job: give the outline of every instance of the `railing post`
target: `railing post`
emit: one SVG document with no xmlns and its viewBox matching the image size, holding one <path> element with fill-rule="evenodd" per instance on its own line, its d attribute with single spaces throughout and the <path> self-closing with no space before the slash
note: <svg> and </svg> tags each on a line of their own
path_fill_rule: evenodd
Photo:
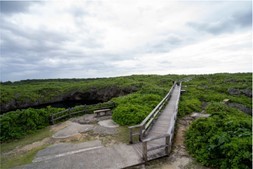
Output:
<svg viewBox="0 0 253 169">
<path fill-rule="evenodd" d="M 142 143 L 143 147 L 143 158 L 146 163 L 148 159 L 147 154 L 147 142 L 146 141 Z"/>
<path fill-rule="evenodd" d="M 129 133 L 129 141 L 130 139 L 129 143 L 132 144 L 133 144 L 133 140 L 132 133 L 133 135 L 132 128 L 129 128 L 130 132 Z"/>
<path fill-rule="evenodd" d="M 143 139 L 143 126 L 144 125 L 140 126 L 139 135 L 139 141 L 142 141 Z"/>
<path fill-rule="evenodd" d="M 167 137 L 166 135 L 165 142 L 166 147 L 165 150 L 165 154 L 169 155 L 171 146 L 170 145 L 170 135 L 168 135 Z"/>
<path fill-rule="evenodd" d="M 69 119 L 71 116 L 71 110 L 72 109 L 68 108 L 68 113 Z"/>
<path fill-rule="evenodd" d="M 54 118 L 52 113 L 51 118 L 51 122 L 54 126 Z"/>
</svg>

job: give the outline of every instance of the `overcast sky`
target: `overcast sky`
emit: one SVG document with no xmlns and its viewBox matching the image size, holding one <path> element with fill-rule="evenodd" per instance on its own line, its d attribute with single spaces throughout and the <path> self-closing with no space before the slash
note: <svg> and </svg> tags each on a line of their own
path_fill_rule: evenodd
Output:
<svg viewBox="0 0 253 169">
<path fill-rule="evenodd" d="M 0 25 L 1 37 L 0 41 L 1 49 L 0 65 L 1 69 L 1 81 L 14 81 L 26 79 L 67 78 L 87 78 L 119 76 L 135 74 L 198 74 L 222 72 L 252 72 L 252 1 L 193 1 L 145 0 L 141 1 L 135 0 L 92 0 L 86 1 L 68 0 L 64 1 L 1 1 L 1 12 Z"/>
</svg>

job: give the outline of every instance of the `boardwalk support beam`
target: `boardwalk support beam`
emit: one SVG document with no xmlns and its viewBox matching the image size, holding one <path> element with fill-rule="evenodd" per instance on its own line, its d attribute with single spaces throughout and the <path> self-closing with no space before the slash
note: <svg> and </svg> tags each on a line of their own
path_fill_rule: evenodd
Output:
<svg viewBox="0 0 253 169">
<path fill-rule="evenodd" d="M 147 142 L 143 142 L 142 146 L 143 144 L 143 159 L 146 163 L 148 161 L 148 157 L 147 152 L 148 154 L 147 149 Z"/>
<path fill-rule="evenodd" d="M 167 154 L 169 156 L 171 149 L 170 136 L 169 134 L 167 137 L 166 135 L 165 143 L 166 145 L 165 150 L 165 154 Z"/>
</svg>

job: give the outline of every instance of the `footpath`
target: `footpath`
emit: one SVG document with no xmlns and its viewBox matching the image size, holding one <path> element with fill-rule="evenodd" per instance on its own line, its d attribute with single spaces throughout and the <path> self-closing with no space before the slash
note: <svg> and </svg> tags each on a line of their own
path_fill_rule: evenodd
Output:
<svg viewBox="0 0 253 169">
<path fill-rule="evenodd" d="M 115 169 L 124 168 L 142 163 L 143 162 L 141 157 L 132 145 L 122 144 L 124 143 L 115 144 L 108 146 L 103 145 L 100 140 L 96 140 L 79 143 L 60 143 L 54 144 L 38 152 L 35 157 L 32 163 L 27 165 L 17 167 L 14 169 L 87 169 Z M 104 120 L 99 122 L 100 125 L 96 127 L 93 125 L 84 125 L 76 123 L 69 122 L 67 127 L 63 128 L 52 136 L 55 139 L 60 139 L 65 138 L 72 137 L 86 131 L 95 130 L 103 128 L 103 132 L 112 132 L 110 130 L 119 126 L 115 124 L 109 120 Z"/>
<path fill-rule="evenodd" d="M 104 147 L 99 140 L 95 140 L 97 141 L 93 141 L 76 144 L 70 143 L 62 143 L 51 146 L 41 151 L 39 151 L 32 163 L 18 168 L 19 169 L 71 169 L 86 169 L 84 168 L 91 169 L 91 168 L 98 169 L 116 169 L 123 168 L 134 165 L 139 164 L 142 162 L 140 157 L 136 151 L 131 145 L 121 144 L 116 144 L 109 147 Z"/>
</svg>

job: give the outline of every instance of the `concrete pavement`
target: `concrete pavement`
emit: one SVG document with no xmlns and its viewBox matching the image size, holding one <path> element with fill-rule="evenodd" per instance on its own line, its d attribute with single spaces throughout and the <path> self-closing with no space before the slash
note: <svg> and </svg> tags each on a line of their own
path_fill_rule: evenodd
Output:
<svg viewBox="0 0 253 169">
<path fill-rule="evenodd" d="M 32 164 L 30 164 L 23 166 L 17 168 L 19 169 L 87 169 L 114 169 L 123 168 L 134 165 L 142 163 L 142 159 L 138 153 L 132 145 L 120 144 L 116 144 L 109 147 L 104 147 L 99 140 L 95 140 L 97 141 L 93 141 L 75 144 L 71 143 L 62 143 L 51 146 L 45 149 L 38 152 Z"/>
</svg>

